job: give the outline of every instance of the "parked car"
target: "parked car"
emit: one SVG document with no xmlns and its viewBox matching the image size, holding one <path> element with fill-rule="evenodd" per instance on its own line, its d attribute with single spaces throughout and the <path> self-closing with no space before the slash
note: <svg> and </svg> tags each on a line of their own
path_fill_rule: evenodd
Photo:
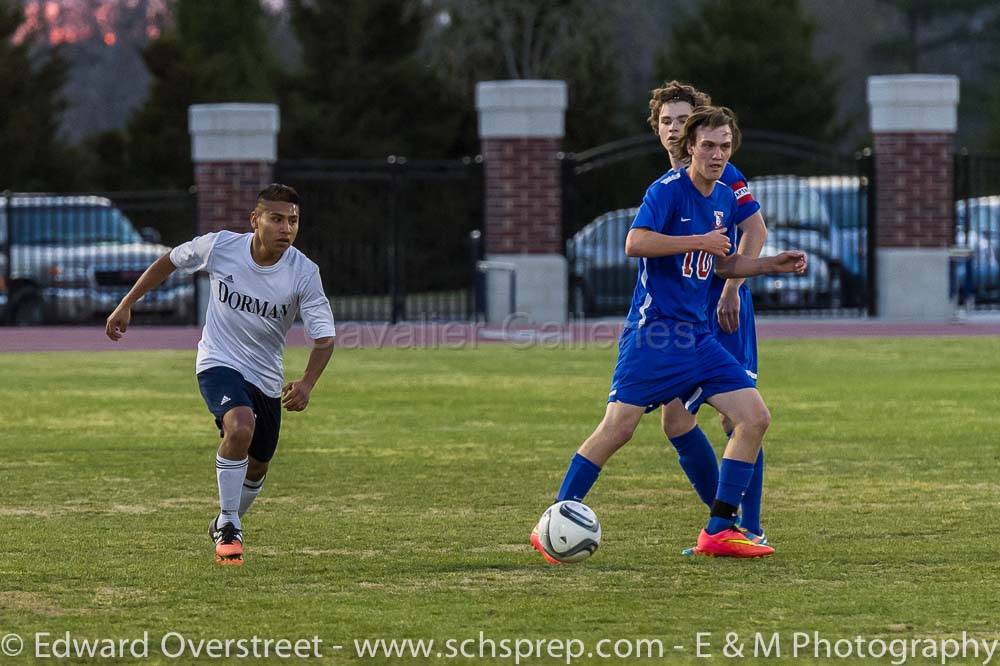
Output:
<svg viewBox="0 0 1000 666">
<path fill-rule="evenodd" d="M 831 261 L 835 261 L 831 241 L 831 225 L 828 211 L 817 191 L 809 185 L 805 178 L 789 175 L 777 175 L 753 179 L 748 183 L 753 196 L 760 204 L 768 229 L 768 237 L 761 255 L 772 255 L 788 249 L 804 250 L 809 256 L 809 267 L 804 275 L 756 276 L 746 280 L 760 305 L 775 307 L 835 307 L 839 305 L 840 295 L 839 270 L 831 270 Z"/>
<path fill-rule="evenodd" d="M 87 196 L 13 195 L 9 201 L 0 196 L 0 246 L 5 246 L 10 231 L 10 281 L 6 284 L 5 313 L 20 325 L 79 321 L 108 314 L 151 262 L 170 249 L 159 243 L 155 229 L 144 230 L 146 237 L 137 232 L 130 220 L 106 198 Z M 160 287 L 147 294 L 134 308 L 135 314 L 156 313 L 182 321 L 190 319 L 194 306 L 194 276 L 188 272 L 177 271 Z M 7 257 L 0 254 L 0 277 L 7 274 Z"/>
<path fill-rule="evenodd" d="M 956 201 L 956 246 L 968 249 L 970 253 L 967 259 L 955 262 L 953 276 L 953 290 L 963 302 L 970 297 L 978 301 L 995 302 L 1000 301 L 1000 194 Z"/>
<path fill-rule="evenodd" d="M 570 271 L 570 308 L 578 316 L 587 315 L 620 314 L 627 309 L 631 300 L 638 269 L 638 260 L 624 255 L 625 239 L 638 208 L 615 210 L 602 214 L 567 241 L 567 255 Z"/>
<path fill-rule="evenodd" d="M 839 303 L 839 281 L 829 266 L 830 248 L 829 218 L 817 193 L 809 188 L 803 179 L 793 176 L 774 176 L 750 182 L 751 189 L 762 204 L 769 227 L 768 241 L 762 253 L 775 254 L 786 249 L 801 249 L 810 254 L 810 267 L 805 275 L 759 276 L 747 280 L 761 307 L 832 307 Z M 637 260 L 624 255 L 625 239 L 638 208 L 613 210 L 599 216 L 567 241 L 567 253 L 571 274 L 571 309 L 578 315 L 619 314 L 628 307 L 637 275 Z"/>
</svg>

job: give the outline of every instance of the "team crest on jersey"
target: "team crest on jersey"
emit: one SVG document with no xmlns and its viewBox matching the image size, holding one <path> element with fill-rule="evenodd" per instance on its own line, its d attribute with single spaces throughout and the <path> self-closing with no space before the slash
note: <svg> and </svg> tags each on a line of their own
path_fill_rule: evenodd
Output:
<svg viewBox="0 0 1000 666">
<path fill-rule="evenodd" d="M 723 226 L 723 222 L 724 212 L 716 210 L 714 211 L 715 219 L 715 228 L 719 228 Z"/>
</svg>

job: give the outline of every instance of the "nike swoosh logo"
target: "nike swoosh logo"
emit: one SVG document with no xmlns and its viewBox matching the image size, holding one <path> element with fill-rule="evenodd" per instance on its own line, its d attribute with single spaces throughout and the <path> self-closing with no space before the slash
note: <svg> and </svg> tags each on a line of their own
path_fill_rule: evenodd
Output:
<svg viewBox="0 0 1000 666">
<path fill-rule="evenodd" d="M 682 216 L 681 221 L 684 222 L 690 222 L 691 220 L 691 218 L 683 218 Z"/>
</svg>

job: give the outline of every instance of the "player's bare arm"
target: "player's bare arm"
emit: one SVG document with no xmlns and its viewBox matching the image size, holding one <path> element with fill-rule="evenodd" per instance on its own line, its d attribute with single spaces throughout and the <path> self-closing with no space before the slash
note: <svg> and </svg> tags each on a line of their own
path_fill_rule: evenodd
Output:
<svg viewBox="0 0 1000 666">
<path fill-rule="evenodd" d="M 118 341 L 126 331 L 130 322 L 132 306 L 137 302 L 147 293 L 161 284 L 176 270 L 167 253 L 153 262 L 139 278 L 112 313 L 108 317 L 106 321 L 106 334 L 112 341 Z"/>
<path fill-rule="evenodd" d="M 775 273 L 788 273 L 803 274 L 807 267 L 807 257 L 804 252 L 794 250 L 783 252 L 774 256 L 754 258 L 736 254 L 717 259 L 715 271 L 718 276 L 727 279 Z"/>
<path fill-rule="evenodd" d="M 282 390 L 282 403 L 287 411 L 304 411 L 308 405 L 311 393 L 332 356 L 334 345 L 334 337 L 325 337 L 315 340 L 302 379 L 286 383 Z"/>
<path fill-rule="evenodd" d="M 718 257 L 723 257 L 731 251 L 731 243 L 725 232 L 725 227 L 715 229 L 708 233 L 700 235 L 684 236 L 674 236 L 662 234 L 649 229 L 637 228 L 630 230 L 626 238 L 625 248 L 626 256 L 652 258 L 702 251 L 707 252 Z"/>
<path fill-rule="evenodd" d="M 744 282 L 744 278 L 728 279 L 724 285 L 717 306 L 717 316 L 721 329 L 727 333 L 733 333 L 739 328 L 740 304 L 739 290 Z M 762 214 L 758 211 L 738 225 L 741 235 L 737 250 L 739 254 L 755 258 L 759 257 L 767 236 L 767 231 Z"/>
</svg>

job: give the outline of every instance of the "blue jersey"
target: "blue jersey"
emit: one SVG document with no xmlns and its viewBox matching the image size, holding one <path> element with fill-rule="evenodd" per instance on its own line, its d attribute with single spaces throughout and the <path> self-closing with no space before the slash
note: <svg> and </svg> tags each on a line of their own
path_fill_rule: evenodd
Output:
<svg viewBox="0 0 1000 666">
<path fill-rule="evenodd" d="M 753 197 L 748 185 L 746 178 L 739 170 L 728 161 L 719 180 L 731 189 L 736 197 L 738 209 L 733 224 L 738 225 L 760 210 L 760 205 Z M 725 281 L 713 274 L 712 281 L 716 301 Z M 734 246 L 738 245 L 740 238 L 740 234 L 737 229 Z"/>
<path fill-rule="evenodd" d="M 715 256 L 706 252 L 689 252 L 684 254 L 653 258 L 639 258 L 639 273 L 627 321 L 628 325 L 640 327 L 652 320 L 663 319 L 707 325 L 707 308 L 710 280 L 715 268 Z M 702 235 L 724 226 L 734 247 L 738 210 L 737 198 L 730 186 L 717 181 L 711 194 L 706 197 L 695 188 L 684 168 L 668 173 L 649 187 L 631 228 L 646 228 L 658 233 L 674 236 Z"/>
</svg>

